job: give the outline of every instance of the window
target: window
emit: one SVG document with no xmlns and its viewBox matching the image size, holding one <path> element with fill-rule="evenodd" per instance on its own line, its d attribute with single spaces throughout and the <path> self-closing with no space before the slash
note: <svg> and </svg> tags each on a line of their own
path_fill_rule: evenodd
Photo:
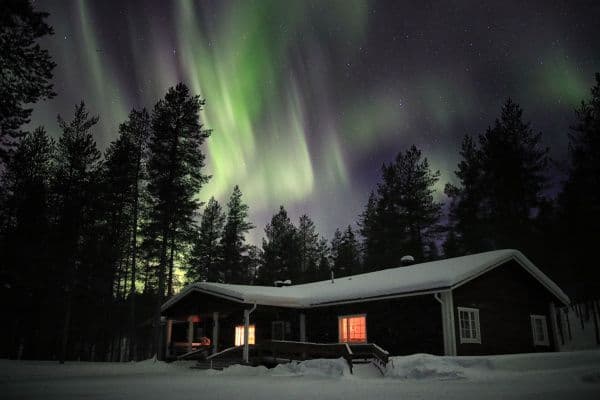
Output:
<svg viewBox="0 0 600 400">
<path fill-rule="evenodd" d="M 530 315 L 534 345 L 549 346 L 549 340 L 546 319 L 546 317 L 541 315 Z"/>
<path fill-rule="evenodd" d="M 240 346 L 244 345 L 244 325 L 240 325 L 235 327 L 235 346 Z M 248 338 L 248 342 L 251 346 L 255 344 L 255 325 L 249 325 Z"/>
<path fill-rule="evenodd" d="M 366 315 L 360 315 L 342 316 L 338 317 L 339 333 L 339 342 L 366 343 L 367 341 L 366 319 Z"/>
<path fill-rule="evenodd" d="M 460 343 L 475 343 L 480 344 L 481 342 L 480 326 L 479 315 L 479 309 L 458 307 L 459 321 Z"/>
</svg>

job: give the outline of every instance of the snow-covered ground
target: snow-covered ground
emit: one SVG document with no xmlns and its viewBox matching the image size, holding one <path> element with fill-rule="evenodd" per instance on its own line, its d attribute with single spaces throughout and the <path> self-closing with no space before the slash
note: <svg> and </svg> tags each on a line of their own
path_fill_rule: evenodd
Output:
<svg viewBox="0 0 600 400">
<path fill-rule="evenodd" d="M 420 354 L 404 357 L 392 357 L 385 378 L 371 365 L 356 365 L 352 375 L 343 360 L 316 360 L 279 366 L 273 369 L 234 366 L 222 371 L 208 371 L 189 369 L 190 363 L 167 364 L 148 361 L 137 363 L 69 363 L 62 365 L 52 362 L 14 361 L 0 360 L 0 399 L 80 399 L 159 399 L 163 400 L 196 399 L 323 399 L 371 400 L 384 399 L 567 399 L 571 400 L 600 399 L 600 351 L 582 351 L 578 352 L 481 357 L 442 357 Z"/>
</svg>

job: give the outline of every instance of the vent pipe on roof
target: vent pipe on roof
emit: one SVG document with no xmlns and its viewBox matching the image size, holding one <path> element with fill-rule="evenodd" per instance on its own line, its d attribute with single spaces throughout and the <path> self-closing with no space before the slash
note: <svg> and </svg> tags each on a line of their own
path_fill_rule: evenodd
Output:
<svg viewBox="0 0 600 400">
<path fill-rule="evenodd" d="M 334 281 L 334 270 L 332 266 L 330 269 L 331 281 L 332 284 L 336 283 Z"/>
<path fill-rule="evenodd" d="M 406 266 L 413 265 L 415 262 L 415 260 L 413 256 L 409 255 L 406 255 L 402 257 L 400 261 L 402 266 Z"/>
</svg>

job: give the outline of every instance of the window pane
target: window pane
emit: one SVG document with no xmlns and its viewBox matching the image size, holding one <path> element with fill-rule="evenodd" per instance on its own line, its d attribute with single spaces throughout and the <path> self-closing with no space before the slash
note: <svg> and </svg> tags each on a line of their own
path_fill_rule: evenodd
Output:
<svg viewBox="0 0 600 400">
<path fill-rule="evenodd" d="M 235 346 L 240 346 L 244 345 L 244 327 L 243 325 L 239 325 L 235 327 L 235 343 L 234 341 Z M 251 345 L 255 344 L 255 325 L 251 325 L 249 326 L 248 337 L 248 343 Z"/>
<path fill-rule="evenodd" d="M 535 318 L 534 322 L 535 328 L 535 334 L 538 342 L 544 342 L 545 340 L 544 328 L 543 323 L 544 322 L 542 318 Z"/>
<path fill-rule="evenodd" d="M 458 310 L 459 320 L 460 334 L 460 338 L 468 343 L 479 342 L 478 319 L 477 317 L 478 315 L 477 310 L 466 310 Z"/>
<path fill-rule="evenodd" d="M 356 317 L 343 317 L 339 319 L 339 334 L 341 342 L 367 342 L 366 331 L 366 316 L 358 316 Z"/>
</svg>

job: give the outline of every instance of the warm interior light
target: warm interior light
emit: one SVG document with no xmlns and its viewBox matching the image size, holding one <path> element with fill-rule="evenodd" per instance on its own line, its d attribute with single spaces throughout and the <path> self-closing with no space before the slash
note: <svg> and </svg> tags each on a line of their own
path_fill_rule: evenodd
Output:
<svg viewBox="0 0 600 400">
<path fill-rule="evenodd" d="M 366 316 L 350 316 L 346 317 L 339 317 L 339 341 L 342 342 L 355 342 L 353 343 L 367 342 L 366 321 Z"/>
<path fill-rule="evenodd" d="M 244 345 L 244 326 L 242 325 L 238 325 L 235 329 L 235 346 L 239 346 Z M 251 345 L 255 344 L 255 325 L 249 325 L 248 336 L 248 343 Z"/>
</svg>

